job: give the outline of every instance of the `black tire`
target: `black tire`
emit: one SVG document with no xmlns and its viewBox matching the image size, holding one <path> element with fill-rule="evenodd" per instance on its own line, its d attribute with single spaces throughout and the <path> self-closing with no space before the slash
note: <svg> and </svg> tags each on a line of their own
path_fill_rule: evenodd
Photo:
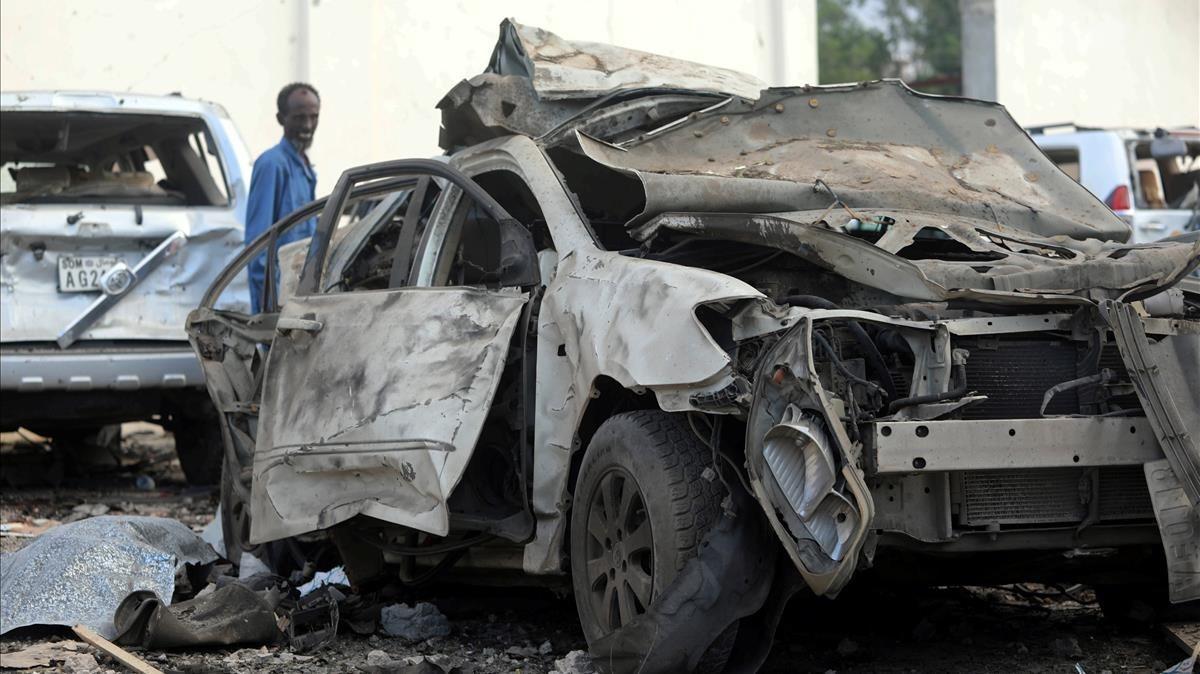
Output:
<svg viewBox="0 0 1200 674">
<path fill-rule="evenodd" d="M 724 495 L 720 482 L 705 479 L 701 474 L 711 463 L 711 452 L 699 442 L 682 417 L 653 409 L 617 414 L 603 423 L 589 443 L 577 482 L 571 520 L 570 545 L 571 569 L 577 608 L 585 636 L 590 644 L 645 612 L 646 606 L 666 588 L 688 561 L 695 556 L 704 537 L 720 517 L 720 503 Z M 699 669 L 705 671 L 721 671 L 736 637 L 736 622 L 704 654 Z"/>
<path fill-rule="evenodd" d="M 208 400 L 204 400 L 193 410 L 176 412 L 171 415 L 169 426 L 174 436 L 176 453 L 187 482 L 193 485 L 217 485 L 221 480 L 224 453 L 223 440 L 217 411 Z"/>
<path fill-rule="evenodd" d="M 236 565 L 240 565 L 243 552 L 255 554 L 259 546 L 248 544 L 250 521 L 249 502 L 241 496 L 233 482 L 241 471 L 241 466 L 232 466 L 226 461 L 220 477 L 220 509 L 223 539 L 226 550 L 225 558 Z"/>
<path fill-rule="evenodd" d="M 121 424 L 111 424 L 102 426 L 92 427 L 69 428 L 53 432 L 43 429 L 35 431 L 40 435 L 51 437 L 51 445 L 62 460 L 69 473 L 84 476 L 89 476 L 97 472 L 114 470 L 120 468 L 121 434 Z"/>
</svg>

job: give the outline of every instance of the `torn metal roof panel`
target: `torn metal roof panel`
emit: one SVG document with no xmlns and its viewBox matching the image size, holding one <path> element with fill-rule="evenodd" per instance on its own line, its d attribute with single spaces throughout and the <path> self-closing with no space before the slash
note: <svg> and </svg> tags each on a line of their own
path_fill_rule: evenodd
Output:
<svg viewBox="0 0 1200 674">
<path fill-rule="evenodd" d="M 520 75 L 531 79 L 539 98 L 545 100 L 595 98 L 623 89 L 662 88 L 723 93 L 754 99 L 767 86 L 761 80 L 740 72 L 601 43 L 566 40 L 549 31 L 507 19 L 501 25 L 499 39 L 486 71 L 502 75 Z"/>
</svg>

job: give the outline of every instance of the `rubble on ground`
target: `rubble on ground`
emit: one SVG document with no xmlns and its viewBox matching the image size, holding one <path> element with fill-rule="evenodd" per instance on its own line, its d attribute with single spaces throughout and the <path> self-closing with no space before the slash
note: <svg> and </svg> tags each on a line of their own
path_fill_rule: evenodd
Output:
<svg viewBox="0 0 1200 674">
<path fill-rule="evenodd" d="M 781 626 L 778 642 L 763 671 L 921 671 L 933 668 L 960 671 L 1056 671 L 1079 661 L 1086 672 L 1153 670 L 1151 665 L 1177 663 L 1185 652 L 1157 631 L 1124 629 L 1104 620 L 1086 591 L 1053 603 L 996 587 L 962 590 L 931 590 L 912 595 L 849 592 L 826 614 L 800 601 Z M 596 674 L 599 670 L 587 650 L 570 600 L 520 589 L 482 593 L 477 589 L 433 588 L 396 597 L 384 604 L 404 603 L 415 613 L 423 602 L 437 610 L 450 633 L 418 641 L 387 636 L 361 605 L 369 601 L 334 581 L 333 587 L 345 590 L 337 634 L 315 651 L 299 652 L 285 639 L 267 644 L 173 648 L 125 646 L 160 671 L 264 673 L 271 674 L 381 671 L 426 674 L 510 672 L 529 674 Z M 138 514 L 173 517 L 197 532 L 206 527 L 219 541 L 221 524 L 215 523 L 216 491 L 182 486 L 182 478 L 168 471 L 155 474 L 159 492 L 137 492 L 123 476 L 114 476 L 111 482 L 89 482 L 87 487 L 6 489 L 0 495 L 0 535 L 6 550 L 34 544 L 35 536 L 58 528 L 82 506 L 107 505 L 105 516 Z M 0 639 L 0 664 L 11 668 L 42 652 L 53 663 L 32 671 L 126 671 L 115 659 L 62 630 L 50 633 L 13 630 Z M 236 568 L 218 561 L 210 577 L 198 579 L 167 611 L 238 581 Z M 1084 656 L 1071 662 L 1054 652 L 1055 641 L 1072 638 Z M 278 585 L 283 579 L 269 573 L 239 582 L 260 591 L 264 582 Z M 313 570 L 303 581 L 336 576 L 336 567 Z M 837 648 L 845 639 L 859 647 L 851 657 L 840 656 Z M 384 662 L 374 650 L 386 656 L 390 669 L 369 669 Z M 365 633 L 352 629 L 354 623 L 368 628 Z"/>
<path fill-rule="evenodd" d="M 381 610 L 380 623 L 380 631 L 387 636 L 399 637 L 411 642 L 421 642 L 431 638 L 449 636 L 451 629 L 449 621 L 434 605 L 422 601 L 411 608 L 405 604 L 386 606 Z"/>
</svg>

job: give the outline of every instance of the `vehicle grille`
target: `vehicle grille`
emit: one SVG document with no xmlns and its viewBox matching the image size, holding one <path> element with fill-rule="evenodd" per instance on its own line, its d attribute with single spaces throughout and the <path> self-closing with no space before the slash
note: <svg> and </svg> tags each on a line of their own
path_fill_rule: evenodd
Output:
<svg viewBox="0 0 1200 674">
<path fill-rule="evenodd" d="M 1096 374 L 1100 368 L 1110 368 L 1119 380 L 1129 381 L 1126 370 L 1115 345 L 1107 345 L 1102 352 L 1099 367 L 1088 367 L 1086 361 L 1087 344 L 1081 342 L 1051 339 L 1005 338 L 961 340 L 955 344 L 971 351 L 966 366 L 968 389 L 988 396 L 988 400 L 963 409 L 963 419 L 1038 418 L 1044 392 L 1056 385 L 1080 377 Z M 1046 411 L 1048 415 L 1075 414 L 1094 414 L 1099 412 L 1095 397 L 1098 387 L 1091 385 L 1063 392 L 1056 396 Z M 1113 398 L 1109 401 L 1126 409 L 1141 409 L 1135 394 Z"/>
<path fill-rule="evenodd" d="M 1139 520 L 1154 517 L 1142 466 L 1102 467 L 1095 471 L 1079 468 L 984 471 L 966 471 L 961 474 L 962 498 L 960 522 L 966 526 L 1066 523 L 1081 522 L 1087 517 L 1092 493 L 1091 478 L 1098 473 L 1099 485 L 1099 517 L 1101 521 Z"/>
</svg>

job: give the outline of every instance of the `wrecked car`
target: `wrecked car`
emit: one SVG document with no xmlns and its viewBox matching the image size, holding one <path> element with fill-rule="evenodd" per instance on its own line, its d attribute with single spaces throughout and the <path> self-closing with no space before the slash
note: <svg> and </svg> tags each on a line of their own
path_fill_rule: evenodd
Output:
<svg viewBox="0 0 1200 674">
<path fill-rule="evenodd" d="M 629 672 L 755 667 L 765 655 L 782 607 L 797 587 L 831 598 L 865 572 L 942 583 L 1074 578 L 1112 589 L 1156 587 L 1176 602 L 1200 598 L 1196 515 L 1200 494 L 1200 318 L 1196 298 L 1172 287 L 1197 265 L 1200 243 L 1127 244 L 1128 226 L 1049 161 L 998 104 L 918 94 L 895 80 L 831 87 L 768 88 L 748 76 L 603 45 L 578 43 L 508 21 L 486 72 L 459 84 L 440 102 L 448 161 L 398 160 L 349 169 L 330 195 L 281 220 L 223 273 L 188 323 L 227 442 L 221 511 L 230 554 L 263 554 L 276 541 L 325 535 L 338 547 L 354 584 L 387 577 L 415 587 L 439 577 L 476 582 L 569 582 L 590 647 L 602 666 Z M 218 310 L 211 303 L 254 254 L 274 247 L 280 232 L 319 213 L 312 242 L 268 257 L 283 273 L 258 316 Z"/>
<path fill-rule="evenodd" d="M 119 422 L 154 419 L 175 433 L 177 454 L 186 477 L 193 483 L 217 483 L 223 457 L 215 411 L 204 389 L 202 369 L 182 330 L 185 319 L 218 273 L 241 250 L 249 163 L 247 152 L 227 113 L 218 105 L 176 96 L 149 96 L 96 92 L 13 92 L 0 94 L 0 294 L 0 389 L 4 394 L 0 425 L 5 430 L 26 427 L 81 455 L 88 447 L 111 451 L 119 442 Z M 219 308 L 247 311 L 248 287 L 244 275 L 231 282 Z"/>
</svg>

